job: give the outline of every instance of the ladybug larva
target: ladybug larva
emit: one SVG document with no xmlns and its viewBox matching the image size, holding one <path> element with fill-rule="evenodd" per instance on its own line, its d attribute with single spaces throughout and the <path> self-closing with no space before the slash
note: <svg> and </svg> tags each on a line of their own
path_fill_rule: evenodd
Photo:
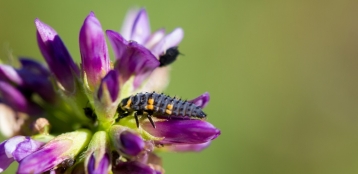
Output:
<svg viewBox="0 0 358 174">
<path fill-rule="evenodd" d="M 153 116 L 168 117 L 185 117 L 196 118 L 201 119 L 206 117 L 206 115 L 201 109 L 201 108 L 192 103 L 175 98 L 163 94 L 159 94 L 154 92 L 152 93 L 140 93 L 131 96 L 122 100 L 119 105 L 117 111 L 119 114 L 119 119 L 123 118 L 134 113 L 134 116 L 136 120 L 137 127 L 139 127 L 139 121 L 138 116 L 142 116 L 146 113 L 147 117 L 151 123 L 154 128 L 156 127 L 151 117 Z"/>
</svg>

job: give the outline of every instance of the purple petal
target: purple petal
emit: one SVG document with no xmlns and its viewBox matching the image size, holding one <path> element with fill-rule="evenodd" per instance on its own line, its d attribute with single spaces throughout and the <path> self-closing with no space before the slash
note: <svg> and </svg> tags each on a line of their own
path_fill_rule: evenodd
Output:
<svg viewBox="0 0 358 174">
<path fill-rule="evenodd" d="M 23 83 L 22 78 L 19 76 L 14 67 L 7 65 L 0 64 L 0 80 L 16 84 L 17 85 L 19 85 Z"/>
<path fill-rule="evenodd" d="M 24 58 L 19 58 L 19 60 L 22 66 L 22 69 L 25 69 L 33 73 L 41 76 L 46 77 L 50 76 L 50 73 L 48 69 L 42 64 L 32 59 Z"/>
<path fill-rule="evenodd" d="M 208 103 L 210 100 L 210 96 L 208 92 L 205 93 L 194 99 L 189 101 L 191 103 L 192 103 L 201 108 L 205 108 Z"/>
<path fill-rule="evenodd" d="M 110 70 L 107 75 L 103 78 L 100 86 L 98 92 L 98 98 L 100 99 L 102 98 L 103 90 L 106 89 L 108 90 L 111 97 L 113 103 L 118 97 L 119 91 L 119 79 L 118 72 L 113 70 Z M 106 85 L 106 88 L 103 86 Z"/>
<path fill-rule="evenodd" d="M 112 170 L 114 174 L 124 174 L 122 173 L 129 174 L 156 174 L 156 171 L 152 169 L 148 166 L 142 163 L 135 161 L 132 161 L 128 162 L 124 162 L 119 164 Z"/>
<path fill-rule="evenodd" d="M 145 144 L 142 138 L 136 134 L 129 131 L 125 131 L 121 133 L 119 138 L 120 144 L 120 150 L 124 153 L 131 156 L 135 156 L 139 154 L 142 150 L 143 151 Z"/>
<path fill-rule="evenodd" d="M 133 8 L 135 9 L 130 9 L 127 13 L 124 21 L 122 25 L 121 32 L 120 32 L 123 37 L 127 40 L 128 40 L 132 39 L 130 38 L 132 34 L 132 30 L 134 22 L 138 15 L 138 13 L 140 10 L 141 9 Z"/>
<path fill-rule="evenodd" d="M 164 38 L 152 49 L 152 53 L 157 57 L 162 54 L 169 48 L 176 46 L 178 46 L 182 39 L 183 39 L 184 35 L 184 33 L 182 29 L 180 28 L 176 28 Z"/>
<path fill-rule="evenodd" d="M 160 29 L 156 31 L 147 39 L 147 40 L 145 44 L 145 47 L 149 49 L 151 49 L 162 40 L 165 36 L 165 29 Z"/>
<path fill-rule="evenodd" d="M 64 88 L 66 90 L 70 92 L 74 92 L 75 88 L 75 80 L 76 76 L 79 77 L 79 70 L 77 66 L 72 59 L 69 53 L 64 44 L 58 35 L 56 31 L 46 24 L 42 22 L 38 19 L 36 19 L 35 22 L 37 30 L 37 39 L 40 50 L 46 61 L 50 69 Z"/>
<path fill-rule="evenodd" d="M 0 168 L 0 172 L 6 169 L 14 160 L 19 161 L 20 161 L 27 156 L 31 154 L 41 147 L 44 143 L 33 140 L 29 137 L 20 136 L 16 136 L 0 144 L 0 162 L 1 160 Z"/>
<path fill-rule="evenodd" d="M 0 80 L 0 93 L 4 102 L 16 110 L 20 111 L 21 112 L 29 113 L 33 114 L 37 113 L 37 115 L 40 111 L 40 107 L 31 102 L 27 100 L 23 94 L 18 90 L 9 84 L 5 82 L 1 82 Z"/>
<path fill-rule="evenodd" d="M 6 149 L 8 150 L 7 152 L 12 154 L 15 160 L 19 162 L 20 161 L 27 156 L 31 154 L 37 150 L 42 146 L 45 145 L 43 144 L 45 143 L 34 140 L 29 137 L 18 136 L 10 139 L 8 141 L 5 145 Z"/>
<path fill-rule="evenodd" d="M 199 152 L 203 150 L 209 146 L 211 142 L 212 141 L 209 141 L 204 143 L 198 144 L 177 144 L 169 145 L 164 147 L 167 151 L 178 152 Z"/>
<path fill-rule="evenodd" d="M 140 44 L 144 44 L 144 43 L 150 35 L 150 25 L 147 13 L 145 9 L 141 9 L 138 13 L 136 18 L 135 19 L 133 24 L 132 31 L 130 39 L 131 40 L 135 41 Z"/>
<path fill-rule="evenodd" d="M 41 173 L 50 170 L 64 161 L 68 159 L 67 157 L 63 157 L 62 154 L 66 152 L 70 147 L 72 145 L 72 141 L 71 141 L 64 139 L 56 143 L 48 144 L 47 143 L 44 147 L 32 154 L 23 159 L 19 164 L 18 170 L 17 173 Z"/>
<path fill-rule="evenodd" d="M 142 82 L 151 74 L 153 70 L 159 66 L 159 62 L 149 50 L 139 44 L 135 42 L 129 42 L 125 41 L 123 37 L 118 33 L 114 32 L 116 31 L 107 30 L 107 35 L 114 50 L 115 54 L 117 60 L 115 64 L 115 69 L 119 71 L 120 75 L 123 82 L 127 81 L 131 75 L 136 75 L 134 82 L 134 87 L 136 88 L 141 85 Z"/>
<path fill-rule="evenodd" d="M 5 145 L 7 141 L 7 140 L 1 143 L 0 144 L 0 162 L 1 160 L 0 165 L 0 173 L 1 173 L 8 168 L 8 167 L 14 160 L 9 154 L 9 157 L 6 153 L 5 149 Z"/>
<path fill-rule="evenodd" d="M 156 127 L 158 128 L 153 128 L 150 122 L 144 122 L 142 126 L 148 132 L 152 135 L 158 137 L 164 137 L 164 139 L 157 142 L 157 143 L 162 144 L 173 144 L 178 143 L 193 144 L 197 144 L 204 143 L 210 141 L 214 139 L 220 135 L 220 130 L 216 128 L 211 124 L 205 121 L 201 120 L 166 120 L 164 121 L 156 121 Z"/>
<path fill-rule="evenodd" d="M 89 85 L 93 87 L 97 86 L 100 82 L 101 78 L 110 70 L 110 62 L 105 37 L 100 23 L 92 11 L 86 18 L 80 31 L 79 41 L 80 47 L 81 56 L 82 64 L 82 70 L 86 75 Z"/>
<path fill-rule="evenodd" d="M 104 154 L 103 158 L 98 162 L 96 164 L 96 160 L 93 154 L 92 154 L 89 160 L 88 167 L 87 165 L 88 172 L 89 174 L 93 174 L 108 173 L 110 163 L 109 160 L 109 156 L 108 154 Z"/>
<path fill-rule="evenodd" d="M 52 103 L 54 103 L 56 98 L 56 94 L 53 87 L 52 82 L 45 76 L 33 73 L 34 72 L 24 68 L 17 71 L 19 75 L 23 80 L 23 85 L 21 85 L 22 89 L 29 90 L 38 94 L 46 101 Z"/>
</svg>

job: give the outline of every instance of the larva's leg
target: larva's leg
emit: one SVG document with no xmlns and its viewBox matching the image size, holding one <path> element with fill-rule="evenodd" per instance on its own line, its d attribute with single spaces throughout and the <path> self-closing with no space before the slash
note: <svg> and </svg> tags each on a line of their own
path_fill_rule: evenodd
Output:
<svg viewBox="0 0 358 174">
<path fill-rule="evenodd" d="M 153 120 L 152 119 L 153 112 L 151 111 L 147 111 L 148 114 L 147 117 L 152 125 L 154 129 L 155 127 L 156 129 L 156 126 Z"/>
</svg>

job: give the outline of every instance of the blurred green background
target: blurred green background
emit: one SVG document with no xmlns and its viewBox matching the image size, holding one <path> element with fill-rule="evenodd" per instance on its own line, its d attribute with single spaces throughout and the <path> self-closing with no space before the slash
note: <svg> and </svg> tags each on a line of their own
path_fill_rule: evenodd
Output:
<svg viewBox="0 0 358 174">
<path fill-rule="evenodd" d="M 214 140 L 209 148 L 199 153 L 162 153 L 166 172 L 171 174 L 194 173 L 243 173 L 254 174 L 271 173 L 275 174 L 328 173 L 358 173 L 358 30 L 358 1 L 276 1 L 251 1 L 247 0 L 203 1 L 180 0 L 180 1 L 58 1 L 0 1 L 0 58 L 7 58 L 9 53 L 18 56 L 27 56 L 42 59 L 36 43 L 34 20 L 37 17 L 57 30 L 73 57 L 79 60 L 78 33 L 84 19 L 90 11 L 94 11 L 101 22 L 103 28 L 119 30 L 128 8 L 135 6 L 146 7 L 150 17 L 152 31 L 164 26 L 169 31 L 180 25 L 185 31 L 184 41 L 180 44 L 180 51 L 185 54 L 173 65 L 170 85 L 166 92 L 172 95 L 176 94 L 186 98 L 193 98 L 206 91 L 211 93 L 211 102 L 205 110 L 208 114 L 208 120 L 223 131 L 221 136 Z M 12 164 L 12 170 L 4 173 L 13 173 L 16 166 Z"/>
</svg>

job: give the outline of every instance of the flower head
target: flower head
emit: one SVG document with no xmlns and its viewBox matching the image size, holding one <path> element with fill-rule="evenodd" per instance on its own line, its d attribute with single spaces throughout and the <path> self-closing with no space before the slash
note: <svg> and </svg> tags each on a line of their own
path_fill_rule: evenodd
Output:
<svg viewBox="0 0 358 174">
<path fill-rule="evenodd" d="M 121 33 L 111 30 L 103 31 L 100 23 L 93 12 L 86 17 L 79 33 L 79 46 L 81 54 L 81 62 L 79 66 L 73 60 L 66 47 L 59 35 L 51 26 L 37 19 L 35 21 L 37 40 L 40 50 L 47 63 L 47 67 L 31 59 L 25 58 L 19 59 L 20 67 L 0 64 L 0 109 L 5 112 L 0 113 L 1 126 L 0 131 L 9 136 L 19 135 L 0 143 L 0 172 L 4 171 L 13 161 L 19 162 L 18 173 L 71 172 L 104 173 L 163 173 L 161 159 L 154 153 L 159 150 L 183 152 L 203 150 L 220 134 L 219 130 L 203 119 L 206 115 L 201 111 L 209 101 L 209 94 L 206 93 L 190 101 L 183 101 L 158 94 L 159 98 L 150 98 L 140 99 L 142 104 L 129 100 L 138 93 L 147 96 L 146 91 L 162 92 L 168 83 L 169 65 L 176 58 L 168 60 L 160 60 L 164 55 L 171 56 L 166 50 L 177 51 L 177 47 L 183 37 L 183 29 L 177 28 L 166 36 L 164 28 L 151 33 L 146 9 L 134 9 L 127 14 Z M 114 63 L 110 61 L 105 36 L 107 36 L 113 49 L 115 58 Z M 203 114 L 198 118 L 194 113 Z M 175 52 L 175 57 L 180 52 Z"/>
</svg>

